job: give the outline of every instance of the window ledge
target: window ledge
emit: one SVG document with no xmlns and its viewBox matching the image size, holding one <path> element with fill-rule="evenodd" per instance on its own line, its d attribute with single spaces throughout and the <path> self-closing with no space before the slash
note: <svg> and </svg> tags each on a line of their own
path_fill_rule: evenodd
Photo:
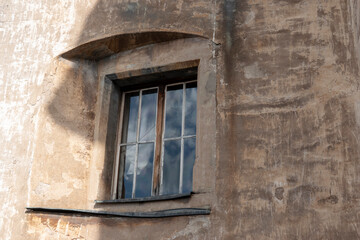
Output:
<svg viewBox="0 0 360 240">
<path fill-rule="evenodd" d="M 191 193 L 186 193 L 188 194 L 182 194 L 164 195 L 156 196 L 140 198 L 119 199 L 111 200 L 95 200 L 95 204 L 105 204 L 124 203 L 138 203 L 147 202 L 160 201 L 176 199 L 187 198 L 191 196 Z"/>
<path fill-rule="evenodd" d="M 143 212 L 117 212 L 99 211 L 89 210 L 69 209 L 53 208 L 31 207 L 26 207 L 26 213 L 40 213 L 60 215 L 74 215 L 82 217 L 87 217 L 91 216 L 98 217 L 118 217 L 141 218 L 160 218 L 182 216 L 207 215 L 211 213 L 210 207 L 198 208 L 188 208 L 168 209 L 159 211 Z"/>
</svg>

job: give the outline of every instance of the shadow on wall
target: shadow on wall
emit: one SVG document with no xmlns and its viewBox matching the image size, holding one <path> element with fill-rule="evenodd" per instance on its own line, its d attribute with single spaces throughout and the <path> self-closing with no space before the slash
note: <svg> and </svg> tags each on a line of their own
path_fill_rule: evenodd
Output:
<svg viewBox="0 0 360 240">
<path fill-rule="evenodd" d="M 86 21 L 75 45 L 77 47 L 61 55 L 64 59 L 69 59 L 72 66 L 64 76 L 61 85 L 57 90 L 53 99 L 47 108 L 54 121 L 61 126 L 85 138 L 92 138 L 93 122 L 95 116 L 94 109 L 96 100 L 97 78 L 97 68 L 96 61 L 103 58 L 119 52 L 150 44 L 170 41 L 183 38 L 211 36 L 212 32 L 205 33 L 203 29 L 212 29 L 206 26 L 211 14 L 211 10 L 202 7 L 192 8 L 192 3 L 187 4 L 188 11 L 182 10 L 184 3 L 180 4 L 173 2 L 164 4 L 159 1 L 153 3 L 143 0 L 134 3 L 100 0 L 87 17 Z M 198 16 L 192 16 L 194 11 L 198 12 Z M 205 17 L 200 14 L 209 15 Z"/>
<path fill-rule="evenodd" d="M 175 1 L 162 5 L 157 1 L 153 3 L 148 3 L 144 0 L 137 3 L 114 3 L 115 1 L 100 0 L 88 16 L 76 43 L 77 47 L 61 55 L 58 63 L 65 72 L 55 72 L 61 76 L 57 81 L 59 85 L 56 89 L 52 99 L 47 107 L 47 111 L 55 124 L 63 128 L 69 138 L 74 134 L 81 137 L 85 142 L 89 143 L 86 154 L 83 155 L 87 162 L 91 162 L 92 144 L 94 140 L 95 108 L 98 87 L 97 60 L 127 50 L 150 44 L 204 35 L 203 29 L 212 29 L 205 26 L 209 18 L 191 16 L 193 11 L 200 13 L 209 14 L 209 9 L 203 8 L 192 9 L 184 14 Z M 98 239 L 105 239 L 112 234 L 118 234 L 118 231 L 111 231 L 111 227 L 104 227 L 108 230 L 103 229 L 102 224 L 113 224 L 113 220 L 106 220 L 100 219 Z M 104 162 L 104 170 L 101 176 L 105 182 L 109 182 L 108 188 L 104 191 L 110 192 L 110 186 L 112 171 L 112 162 Z M 126 221 L 125 227 L 129 230 L 122 233 L 124 237 L 132 231 L 134 225 L 138 225 L 141 220 Z M 145 224 L 149 229 L 151 233 L 151 225 Z M 63 139 L 65 147 L 65 142 L 71 140 Z M 84 168 L 83 173 L 89 170 Z M 156 220 L 157 223 L 165 220 Z M 173 32 L 174 29 L 181 32 Z M 139 233 L 135 233 L 140 237 Z"/>
</svg>

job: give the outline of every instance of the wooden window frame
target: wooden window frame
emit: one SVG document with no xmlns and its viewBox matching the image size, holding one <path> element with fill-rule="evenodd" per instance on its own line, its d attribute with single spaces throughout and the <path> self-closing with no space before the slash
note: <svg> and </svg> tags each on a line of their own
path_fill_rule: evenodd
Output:
<svg viewBox="0 0 360 240">
<path fill-rule="evenodd" d="M 194 135 L 184 136 L 185 126 L 186 84 L 196 82 L 197 84 L 197 75 L 192 80 L 170 81 L 172 83 L 155 83 L 151 86 L 152 84 L 131 86 L 129 90 L 125 88 L 121 92 L 120 97 L 121 101 L 120 105 L 116 141 L 116 153 L 111 192 L 111 200 L 128 200 L 124 198 L 124 178 L 125 162 L 121 162 L 121 147 L 132 145 L 136 145 L 135 156 L 135 167 L 132 195 L 131 199 L 136 199 L 135 195 L 136 183 L 136 171 L 138 159 L 138 148 L 139 144 L 143 143 L 154 142 L 155 146 L 153 163 L 151 196 L 145 198 L 166 198 L 166 196 L 172 197 L 171 196 L 162 194 L 163 175 L 164 153 L 164 143 L 168 140 L 181 140 L 180 172 L 179 187 L 179 196 L 188 195 L 191 193 L 182 193 L 183 181 L 184 159 L 183 153 L 184 149 L 184 139 L 191 138 L 196 138 L 196 134 Z M 182 117 L 181 136 L 172 138 L 164 139 L 166 116 L 165 112 L 166 106 L 166 91 L 169 86 L 179 85 L 183 84 Z M 157 89 L 157 93 L 155 133 L 155 140 L 142 142 L 138 140 L 140 132 L 139 130 L 141 111 L 141 101 L 142 91 Z M 125 102 L 125 95 L 132 92 L 139 92 L 139 107 L 137 121 L 137 126 L 136 141 L 129 143 L 121 143 L 122 136 Z"/>
</svg>

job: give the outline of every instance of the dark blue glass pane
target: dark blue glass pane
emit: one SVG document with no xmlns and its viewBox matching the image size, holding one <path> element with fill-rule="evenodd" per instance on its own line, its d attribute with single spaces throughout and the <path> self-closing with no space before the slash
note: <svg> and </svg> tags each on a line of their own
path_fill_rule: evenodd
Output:
<svg viewBox="0 0 360 240">
<path fill-rule="evenodd" d="M 165 138 L 168 138 L 177 137 L 181 136 L 182 120 L 182 114 L 183 92 L 183 85 L 181 84 L 182 85 L 171 86 L 167 88 L 165 102 L 166 100 L 166 107 L 165 114 L 166 112 L 165 123 Z"/>
<path fill-rule="evenodd" d="M 181 140 L 170 140 L 164 142 L 164 151 L 163 174 L 162 190 L 161 192 L 163 195 L 170 194 L 175 194 L 179 193 L 180 169 L 180 160 L 181 144 Z"/>
<path fill-rule="evenodd" d="M 125 163 L 124 175 L 123 180 L 123 194 L 124 198 L 132 198 L 133 181 L 135 162 L 135 154 L 136 146 L 134 145 L 130 145 L 132 146 L 127 146 L 121 147 L 121 161 Z"/>
<path fill-rule="evenodd" d="M 146 144 L 139 144 L 138 160 L 136 176 L 136 180 L 135 197 L 147 197 L 151 196 L 152 190 L 152 180 L 153 170 L 154 148 L 154 143 L 148 143 Z"/>
<path fill-rule="evenodd" d="M 139 141 L 150 141 L 155 139 L 155 132 L 156 118 L 157 96 L 157 89 L 150 89 L 152 90 L 147 90 L 142 92 L 141 110 L 140 131 Z"/>
<path fill-rule="evenodd" d="M 185 109 L 185 129 L 184 134 L 185 136 L 190 135 L 196 135 L 196 122 L 197 102 L 197 86 L 196 82 L 192 82 L 194 83 L 190 83 L 186 84 L 186 88 Z"/>
<path fill-rule="evenodd" d="M 196 152 L 195 150 L 196 146 L 196 139 L 197 138 L 193 137 L 192 138 L 188 138 L 184 139 L 184 150 L 183 175 L 183 184 L 182 193 L 189 193 L 192 191 L 193 175 L 193 168 L 195 160 Z"/>
<path fill-rule="evenodd" d="M 133 93 L 128 93 L 125 95 L 124 112 L 123 122 L 122 139 L 122 143 L 131 142 L 136 142 L 137 126 L 138 113 L 139 105 L 139 92 L 135 92 Z"/>
</svg>

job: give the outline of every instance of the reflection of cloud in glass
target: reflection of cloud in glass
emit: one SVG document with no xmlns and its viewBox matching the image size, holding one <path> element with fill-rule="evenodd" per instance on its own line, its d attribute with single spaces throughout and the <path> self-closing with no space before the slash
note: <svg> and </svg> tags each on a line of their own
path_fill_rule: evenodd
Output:
<svg viewBox="0 0 360 240">
<path fill-rule="evenodd" d="M 148 143 L 144 144 L 139 144 L 138 147 L 137 167 L 136 176 L 135 197 L 140 197 L 151 196 L 152 184 L 153 165 L 154 151 L 154 143 Z M 124 182 L 124 186 L 125 198 L 132 198 L 133 179 L 134 175 L 135 159 L 136 145 L 129 145 L 131 146 L 122 147 L 122 153 L 125 161 Z"/>
<path fill-rule="evenodd" d="M 126 175 L 132 174 L 134 173 L 135 155 L 135 149 L 136 149 L 135 145 L 130 145 L 132 146 L 127 146 L 126 149 L 125 165 L 125 169 L 127 169 L 125 177 L 126 177 Z"/>
<path fill-rule="evenodd" d="M 122 142 L 135 142 L 136 140 L 137 126 L 138 113 L 139 101 L 139 94 L 140 93 L 137 92 L 133 93 L 129 93 L 125 95 L 124 115 L 123 130 Z"/>
<path fill-rule="evenodd" d="M 195 150 L 196 140 L 195 136 L 190 138 L 184 139 L 184 156 L 183 183 L 183 187 L 182 192 L 185 193 L 189 193 L 192 191 L 193 173 L 193 168 L 195 160 Z"/>
<path fill-rule="evenodd" d="M 186 85 L 186 97 L 185 118 L 185 128 L 184 135 L 195 135 L 196 133 L 196 121 L 197 101 L 197 92 L 196 83 L 190 83 Z"/>
<path fill-rule="evenodd" d="M 164 151 L 163 174 L 163 179 L 162 194 L 174 194 L 179 193 L 179 190 L 180 162 L 181 140 L 172 140 L 168 141 L 165 141 L 164 146 Z"/>
<path fill-rule="evenodd" d="M 140 132 L 139 141 L 147 141 L 154 140 L 155 136 L 156 113 L 157 93 L 157 89 L 154 89 L 150 90 L 144 91 L 142 96 L 141 111 Z"/>
<path fill-rule="evenodd" d="M 179 85 L 168 87 L 166 94 L 166 110 L 165 131 L 165 138 L 177 137 L 181 136 L 182 114 L 183 91 L 183 84 Z"/>
<path fill-rule="evenodd" d="M 165 103 L 166 105 L 165 114 L 165 138 L 177 137 L 181 137 L 183 97 L 184 91 L 186 96 L 185 103 L 185 123 L 184 135 L 196 135 L 196 129 L 197 91 L 196 83 L 187 83 L 185 89 L 183 89 L 183 84 L 167 87 Z M 179 193 L 180 172 L 181 140 L 164 141 L 164 159 L 162 173 L 163 175 L 162 194 L 174 194 Z M 151 196 L 152 188 L 152 184 L 154 149 L 154 142 L 152 143 L 138 144 L 138 150 L 136 176 L 135 197 L 144 197 Z M 158 94 L 156 89 L 151 89 L 142 92 L 139 141 L 155 141 L 155 136 L 157 98 Z M 126 133 L 127 142 L 136 141 L 136 135 L 139 101 L 139 92 L 126 94 L 124 114 L 124 129 Z M 195 159 L 195 137 L 188 139 L 184 139 L 184 144 L 183 148 L 184 154 L 183 185 L 182 192 L 191 192 L 192 188 L 192 179 L 193 167 Z M 125 198 L 131 198 L 132 193 L 135 161 L 135 154 L 136 145 L 127 146 L 125 161 L 124 185 L 125 189 Z"/>
<path fill-rule="evenodd" d="M 139 144 L 138 162 L 137 175 L 142 174 L 142 171 L 152 163 L 154 152 L 154 145 L 153 143 L 150 143 L 146 144 Z"/>
<path fill-rule="evenodd" d="M 137 175 L 139 175 L 143 169 L 147 167 L 151 158 L 153 158 L 153 152 L 154 150 L 153 143 L 148 143 L 150 144 L 140 144 L 140 146 L 143 145 L 150 145 L 153 147 L 146 147 L 139 149 L 137 172 Z M 134 174 L 135 154 L 135 145 L 131 146 L 128 146 L 126 152 L 125 170 L 126 174 L 125 176 Z"/>
<path fill-rule="evenodd" d="M 152 184 L 153 165 L 154 151 L 154 143 L 149 143 L 145 144 L 139 144 L 138 163 L 137 167 L 136 182 L 135 197 L 142 197 L 151 196 Z"/>
<path fill-rule="evenodd" d="M 135 149 L 136 149 L 135 145 L 130 146 L 122 147 L 122 154 L 126 154 L 122 158 L 124 157 L 125 164 L 124 179 L 124 186 L 125 198 L 131 198 L 132 196 L 133 176 L 134 172 L 135 156 Z"/>
</svg>

